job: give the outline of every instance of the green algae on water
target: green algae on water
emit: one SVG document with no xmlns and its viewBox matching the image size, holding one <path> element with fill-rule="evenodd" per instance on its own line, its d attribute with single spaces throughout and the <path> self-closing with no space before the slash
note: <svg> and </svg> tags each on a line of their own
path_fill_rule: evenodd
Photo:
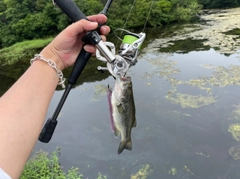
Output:
<svg viewBox="0 0 240 179">
<path fill-rule="evenodd" d="M 174 66 L 178 63 L 168 59 L 168 56 L 160 56 L 162 57 L 158 57 L 149 59 L 147 60 L 154 66 L 158 68 L 156 70 L 155 68 L 151 74 L 148 74 L 148 78 L 156 75 L 161 77 L 168 78 L 173 75 L 176 74 L 180 73 L 180 69 L 179 69 Z"/>
<path fill-rule="evenodd" d="M 175 176 L 177 173 L 177 169 L 174 167 L 172 167 L 168 172 L 168 174 L 173 175 Z"/>
<path fill-rule="evenodd" d="M 172 103 L 181 105 L 182 108 L 198 108 L 212 104 L 216 102 L 216 101 L 215 97 L 211 96 L 195 95 L 191 95 L 187 94 L 177 93 L 175 94 L 170 92 L 166 97 L 166 98 L 172 102 Z"/>
<path fill-rule="evenodd" d="M 240 158 L 240 145 L 236 145 L 238 146 L 231 147 L 229 150 L 229 153 L 232 157 L 234 160 L 239 160 Z"/>
<path fill-rule="evenodd" d="M 214 86 L 218 86 L 223 87 L 231 85 L 240 85 L 240 66 L 234 65 L 230 65 L 227 69 L 227 67 L 220 66 L 216 67 L 214 73 L 213 71 L 213 75 L 209 78 L 207 80 L 210 84 Z"/>
<path fill-rule="evenodd" d="M 240 141 L 240 123 L 234 123 L 236 124 L 231 124 L 228 129 L 228 133 L 229 131 L 231 133 L 233 138 L 238 141 Z"/>
<path fill-rule="evenodd" d="M 98 84 L 100 85 L 97 85 L 93 88 L 95 88 L 95 91 L 91 99 L 92 103 L 93 102 L 99 101 L 100 97 L 105 96 L 107 91 L 107 86 L 103 84 Z"/>
<path fill-rule="evenodd" d="M 185 165 L 184 164 L 183 170 L 188 173 L 192 175 L 194 175 L 194 173 Z"/>
<path fill-rule="evenodd" d="M 240 19 L 238 15 L 240 8 L 236 8 L 232 9 L 227 9 L 222 11 L 221 14 L 217 13 L 207 14 L 202 14 L 201 19 L 205 21 L 205 24 L 194 24 L 190 29 L 185 27 L 183 30 L 174 33 L 169 37 L 156 38 L 147 48 L 155 49 L 156 52 L 160 48 L 174 48 L 175 52 L 181 51 L 181 47 L 179 44 L 188 42 L 184 40 L 190 39 L 202 42 L 203 47 L 202 50 L 208 49 L 210 47 L 218 51 L 222 54 L 228 55 L 236 53 L 239 49 L 240 45 L 240 36 L 239 27 Z M 172 43 L 177 41 L 178 45 L 173 46 Z"/>
<path fill-rule="evenodd" d="M 227 119 L 230 120 L 240 120 L 240 104 L 238 105 L 233 106 L 235 107 L 235 110 L 232 111 L 231 115 L 232 116 Z"/>
<path fill-rule="evenodd" d="M 145 165 L 136 173 L 131 176 L 131 179 L 147 179 L 147 178 L 152 171 L 152 169 L 150 169 L 150 165 L 148 164 Z"/>
</svg>

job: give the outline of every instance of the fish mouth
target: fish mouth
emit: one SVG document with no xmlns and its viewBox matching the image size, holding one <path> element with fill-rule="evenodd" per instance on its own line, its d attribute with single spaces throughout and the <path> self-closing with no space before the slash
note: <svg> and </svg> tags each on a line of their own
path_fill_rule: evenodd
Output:
<svg viewBox="0 0 240 179">
<path fill-rule="evenodd" d="M 131 77 L 129 76 L 123 76 L 119 78 L 123 81 L 131 81 Z"/>
</svg>

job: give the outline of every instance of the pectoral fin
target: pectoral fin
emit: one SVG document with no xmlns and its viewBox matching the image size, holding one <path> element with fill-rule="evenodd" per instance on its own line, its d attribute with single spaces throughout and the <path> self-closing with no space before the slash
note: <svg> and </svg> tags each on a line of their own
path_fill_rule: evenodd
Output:
<svg viewBox="0 0 240 179">
<path fill-rule="evenodd" d="M 115 125 L 114 127 L 114 133 L 115 137 L 118 137 L 120 135 L 120 131 L 116 129 Z"/>
</svg>

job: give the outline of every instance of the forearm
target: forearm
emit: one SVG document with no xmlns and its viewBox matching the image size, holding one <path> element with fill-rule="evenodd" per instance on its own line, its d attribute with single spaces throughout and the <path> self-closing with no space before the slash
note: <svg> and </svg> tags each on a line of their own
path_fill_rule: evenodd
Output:
<svg viewBox="0 0 240 179">
<path fill-rule="evenodd" d="M 14 179 L 19 177 L 24 166 L 36 142 L 41 130 L 51 98 L 58 82 L 58 78 L 55 70 L 49 66 L 46 62 L 36 61 L 33 64 L 17 82 L 0 98 L 0 167 L 2 168 Z M 50 59 L 56 62 L 57 69 L 61 70 L 74 64 L 79 52 L 83 45 L 82 38 L 86 32 L 96 29 L 99 24 L 104 24 L 107 20 L 106 16 L 100 14 L 98 15 L 88 17 L 89 21 L 85 20 L 81 20 L 74 23 L 69 26 L 64 30 L 46 47 L 45 47 L 41 53 L 46 59 Z M 108 26 L 103 26 L 100 28 L 102 36 L 108 34 L 110 30 Z M 95 47 L 91 46 L 86 46 L 89 53 L 95 53 Z M 101 37 L 105 40 L 104 36 Z"/>
<path fill-rule="evenodd" d="M 45 118 L 49 104 L 58 82 L 58 78 L 54 69 L 49 66 L 46 62 L 40 61 L 35 61 L 32 65 L 14 85 L 0 98 L 0 167 L 3 168 L 13 179 L 18 178 L 36 142 Z"/>
</svg>

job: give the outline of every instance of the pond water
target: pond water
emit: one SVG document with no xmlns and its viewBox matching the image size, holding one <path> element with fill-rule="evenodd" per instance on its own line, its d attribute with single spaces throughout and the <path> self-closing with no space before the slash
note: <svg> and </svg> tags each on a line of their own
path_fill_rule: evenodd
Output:
<svg viewBox="0 0 240 179">
<path fill-rule="evenodd" d="M 115 138 L 111 130 L 106 91 L 107 85 L 114 86 L 114 79 L 106 73 L 99 73 L 95 68 L 102 63 L 92 59 L 80 78 L 77 86 L 70 93 L 58 118 L 59 123 L 51 141 L 47 144 L 38 142 L 35 148 L 51 152 L 55 150 L 57 146 L 61 148 L 60 161 L 65 171 L 73 166 L 78 167 L 85 178 L 91 179 L 96 178 L 99 172 L 111 179 L 154 179 L 158 178 L 169 179 L 175 178 L 180 179 L 184 178 L 195 179 L 238 179 L 240 175 L 240 102 L 240 61 L 237 43 L 234 48 L 228 49 L 224 46 L 215 47 L 210 38 L 189 38 L 191 33 L 200 33 L 203 25 L 199 29 L 199 24 L 187 24 L 162 31 L 147 32 L 148 38 L 136 66 L 132 67 L 129 74 L 132 78 L 136 110 L 137 126 L 132 132 L 133 151 L 124 150 L 122 154 L 118 155 L 117 150 L 121 138 Z M 22 67 L 18 65 L 0 69 L 0 78 L 4 80 L 0 92 L 6 91 L 22 72 L 27 68 L 28 64 L 21 63 Z M 48 111 L 47 118 L 52 115 L 63 93 L 63 90 L 57 90 L 54 95 Z M 184 40 L 182 30 L 187 28 Z M 226 40 L 224 35 L 222 42 Z M 188 30 L 191 25 L 191 32 Z M 68 75 L 69 71 L 64 72 Z"/>
</svg>

